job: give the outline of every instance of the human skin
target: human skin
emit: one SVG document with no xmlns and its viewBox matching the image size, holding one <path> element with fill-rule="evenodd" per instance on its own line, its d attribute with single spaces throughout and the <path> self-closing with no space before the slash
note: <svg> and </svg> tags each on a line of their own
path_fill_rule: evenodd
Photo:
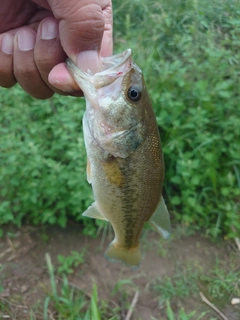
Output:
<svg viewBox="0 0 240 320">
<path fill-rule="evenodd" d="M 83 95 L 70 75 L 64 63 L 68 55 L 79 68 L 86 70 L 89 69 L 93 72 L 100 70 L 100 56 L 107 56 L 112 54 L 112 9 L 111 0 L 7 0 L 0 0 L 0 86 L 7 88 L 12 87 L 17 81 L 25 91 L 34 97 L 40 99 L 46 99 L 52 96 L 56 92 L 60 94 Z"/>
</svg>

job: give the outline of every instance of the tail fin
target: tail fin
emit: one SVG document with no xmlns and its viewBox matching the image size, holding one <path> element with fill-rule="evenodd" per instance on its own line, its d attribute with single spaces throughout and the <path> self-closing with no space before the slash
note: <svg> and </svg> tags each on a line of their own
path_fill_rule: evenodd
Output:
<svg viewBox="0 0 240 320">
<path fill-rule="evenodd" d="M 106 258 L 111 261 L 119 261 L 123 263 L 127 266 L 133 269 L 135 269 L 141 264 L 142 258 L 140 246 L 139 246 L 135 248 L 127 249 L 115 246 L 114 242 L 111 242 L 109 246 L 105 253 L 105 258 Z"/>
</svg>

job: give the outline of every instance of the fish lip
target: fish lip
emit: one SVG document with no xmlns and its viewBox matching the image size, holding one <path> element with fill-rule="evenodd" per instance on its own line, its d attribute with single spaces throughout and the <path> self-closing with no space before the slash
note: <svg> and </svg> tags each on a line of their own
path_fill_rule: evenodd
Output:
<svg viewBox="0 0 240 320">
<path fill-rule="evenodd" d="M 99 89 L 103 88 L 108 86 L 115 82 L 117 79 L 122 78 L 130 71 L 133 65 L 132 57 L 132 53 L 131 49 L 127 49 L 121 53 L 108 57 L 101 57 L 101 71 L 96 73 L 86 72 L 78 68 L 69 57 L 66 61 L 66 66 L 69 72 L 79 87 L 83 92 L 86 99 L 90 102 L 91 106 L 95 108 L 99 108 L 98 101 L 98 95 Z"/>
<path fill-rule="evenodd" d="M 105 70 L 95 73 L 95 76 L 108 75 L 110 75 L 112 71 L 113 73 L 118 69 L 124 64 L 125 64 L 132 54 L 132 50 L 130 48 L 128 49 L 127 49 L 121 53 L 108 57 L 103 57 L 101 58 L 103 63 L 103 65 L 109 63 L 113 63 L 114 60 L 118 60 L 112 67 L 104 69 Z"/>
<path fill-rule="evenodd" d="M 93 73 L 89 70 L 86 72 L 77 67 L 71 59 L 67 57 L 66 64 L 67 68 L 73 78 L 86 95 L 90 86 L 92 88 L 91 92 L 100 88 L 108 85 L 117 79 L 117 78 L 122 77 L 131 69 L 133 63 L 131 58 L 132 54 L 131 49 L 127 49 L 121 53 L 108 57 L 102 57 L 101 62 L 103 70 L 99 71 L 100 72 Z M 125 65 L 129 59 L 129 64 L 127 64 L 123 71 L 120 71 L 120 68 Z M 109 67 L 110 63 L 113 65 Z"/>
<path fill-rule="evenodd" d="M 93 73 L 89 70 L 86 72 L 76 66 L 73 61 L 69 58 L 67 58 L 66 63 L 68 69 L 71 75 L 74 77 L 74 75 L 72 71 L 73 69 L 73 64 L 78 70 L 78 74 L 87 79 L 92 77 L 93 76 L 97 76 L 106 75 L 110 74 L 120 67 L 130 58 L 132 54 L 132 50 L 130 48 L 128 49 L 127 49 L 121 53 L 112 56 L 106 57 L 101 57 L 102 64 L 104 67 L 104 64 L 113 63 L 113 66 L 112 66 L 108 68 L 104 68 L 104 70 L 94 73 Z M 116 63 L 112 62 L 117 59 Z"/>
</svg>

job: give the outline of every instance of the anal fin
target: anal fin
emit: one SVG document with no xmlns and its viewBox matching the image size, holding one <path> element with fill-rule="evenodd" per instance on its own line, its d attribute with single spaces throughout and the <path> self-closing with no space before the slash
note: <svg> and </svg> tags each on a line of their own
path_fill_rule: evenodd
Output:
<svg viewBox="0 0 240 320">
<path fill-rule="evenodd" d="M 82 215 L 90 218 L 98 219 L 103 220 L 107 220 L 106 218 L 101 212 L 98 208 L 96 202 L 92 203 L 88 208 L 85 212 L 84 211 Z"/>
<path fill-rule="evenodd" d="M 164 239 L 166 239 L 170 236 L 171 228 L 169 213 L 164 200 L 162 196 L 160 200 L 160 201 L 155 211 L 148 221 L 148 222 L 156 231 L 162 235 Z"/>
</svg>

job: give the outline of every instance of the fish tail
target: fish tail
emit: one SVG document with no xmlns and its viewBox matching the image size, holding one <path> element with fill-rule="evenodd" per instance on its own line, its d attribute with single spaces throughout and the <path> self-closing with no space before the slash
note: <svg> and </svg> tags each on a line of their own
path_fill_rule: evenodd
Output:
<svg viewBox="0 0 240 320">
<path fill-rule="evenodd" d="M 117 247 L 113 241 L 109 246 L 105 253 L 105 258 L 111 261 L 119 261 L 123 263 L 127 266 L 133 269 L 135 269 L 140 265 L 142 260 L 142 256 L 140 246 L 134 247 L 136 248 L 126 249 L 121 247 Z"/>
</svg>

